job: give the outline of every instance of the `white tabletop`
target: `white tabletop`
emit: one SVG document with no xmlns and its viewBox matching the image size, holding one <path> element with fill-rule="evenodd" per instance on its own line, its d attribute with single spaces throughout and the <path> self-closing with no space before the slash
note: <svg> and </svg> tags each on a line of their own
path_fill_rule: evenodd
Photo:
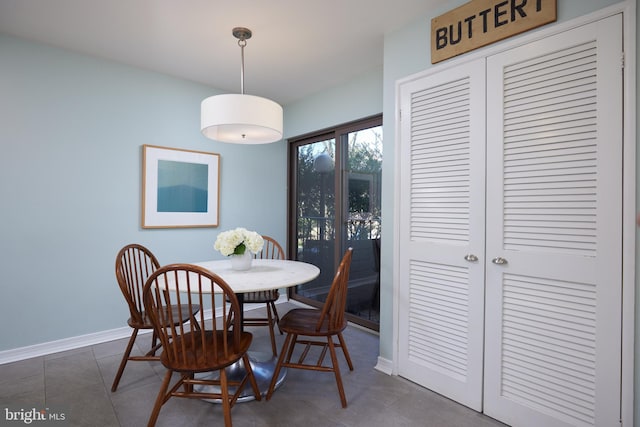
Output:
<svg viewBox="0 0 640 427">
<path fill-rule="evenodd" d="M 269 290 L 294 286 L 308 282 L 318 277 L 320 272 L 319 268 L 311 264 L 298 261 L 263 259 L 253 259 L 251 270 L 241 271 L 232 270 L 230 260 L 220 260 L 200 262 L 194 264 L 205 268 L 221 277 L 237 293 Z"/>
</svg>

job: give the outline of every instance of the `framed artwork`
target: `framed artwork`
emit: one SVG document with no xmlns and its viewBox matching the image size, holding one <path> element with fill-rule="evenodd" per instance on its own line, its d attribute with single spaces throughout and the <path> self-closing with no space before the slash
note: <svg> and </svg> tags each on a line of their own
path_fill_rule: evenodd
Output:
<svg viewBox="0 0 640 427">
<path fill-rule="evenodd" d="M 217 227 L 219 220 L 219 194 L 220 154 L 146 145 L 143 145 L 142 184 L 142 228 Z"/>
</svg>

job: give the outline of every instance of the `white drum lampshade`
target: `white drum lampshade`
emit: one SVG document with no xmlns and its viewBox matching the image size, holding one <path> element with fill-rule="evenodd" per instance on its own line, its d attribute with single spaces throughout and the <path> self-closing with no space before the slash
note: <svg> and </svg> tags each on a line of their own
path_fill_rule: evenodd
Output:
<svg viewBox="0 0 640 427">
<path fill-rule="evenodd" d="M 249 144 L 258 144 L 275 142 L 282 139 L 283 131 L 283 108 L 275 102 L 268 99 L 256 96 L 243 94 L 223 94 L 209 97 L 203 100 L 201 104 L 201 130 L 204 136 L 210 139 L 228 143 Z"/>
</svg>

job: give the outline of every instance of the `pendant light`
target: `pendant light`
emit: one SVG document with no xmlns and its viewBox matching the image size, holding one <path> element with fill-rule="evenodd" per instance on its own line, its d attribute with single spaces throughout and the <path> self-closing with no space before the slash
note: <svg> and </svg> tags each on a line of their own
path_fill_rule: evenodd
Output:
<svg viewBox="0 0 640 427">
<path fill-rule="evenodd" d="M 272 100 L 256 96 L 244 94 L 244 49 L 247 39 L 251 38 L 252 34 L 251 30 L 241 27 L 232 29 L 233 36 L 237 38 L 241 51 L 241 94 L 225 94 L 212 96 L 202 101 L 201 106 L 201 131 L 206 138 L 229 143 L 246 144 L 258 144 L 275 142 L 282 139 L 283 129 L 283 110 L 281 106 Z"/>
</svg>

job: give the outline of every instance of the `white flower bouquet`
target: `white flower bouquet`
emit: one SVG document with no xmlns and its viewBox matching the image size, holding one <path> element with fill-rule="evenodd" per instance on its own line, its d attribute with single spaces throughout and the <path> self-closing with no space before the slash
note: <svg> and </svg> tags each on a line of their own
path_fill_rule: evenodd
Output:
<svg viewBox="0 0 640 427">
<path fill-rule="evenodd" d="M 247 250 L 254 254 L 262 250 L 264 243 L 262 236 L 254 231 L 250 231 L 240 227 L 235 229 L 222 232 L 218 235 L 213 248 L 225 256 L 236 255 L 243 255 Z"/>
</svg>

